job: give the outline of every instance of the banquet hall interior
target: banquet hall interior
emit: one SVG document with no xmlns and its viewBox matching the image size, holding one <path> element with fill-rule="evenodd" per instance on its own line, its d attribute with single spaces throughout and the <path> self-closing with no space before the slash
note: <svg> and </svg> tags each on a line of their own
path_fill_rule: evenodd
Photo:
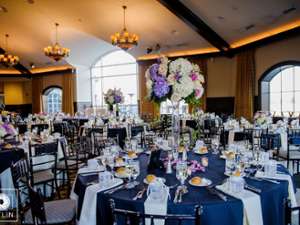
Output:
<svg viewBox="0 0 300 225">
<path fill-rule="evenodd" d="M 299 0 L 39 0 L 0 0 L 0 224 L 156 225 L 300 225 L 300 4 Z"/>
</svg>

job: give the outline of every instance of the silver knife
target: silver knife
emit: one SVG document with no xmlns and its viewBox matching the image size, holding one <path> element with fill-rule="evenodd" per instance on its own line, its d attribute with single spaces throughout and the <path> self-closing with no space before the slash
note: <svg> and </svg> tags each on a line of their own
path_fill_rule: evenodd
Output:
<svg viewBox="0 0 300 225">
<path fill-rule="evenodd" d="M 207 190 L 212 194 L 216 195 L 224 201 L 227 201 L 227 196 L 226 196 L 220 192 L 213 188 L 207 187 Z"/>
<path fill-rule="evenodd" d="M 103 192 L 105 193 L 103 194 L 113 194 L 114 192 L 123 188 L 125 188 L 126 184 L 122 184 L 122 185 L 116 187 L 108 190 Z"/>
<path fill-rule="evenodd" d="M 278 181 L 267 178 L 265 178 L 251 177 L 250 176 L 248 177 L 247 178 L 258 181 L 266 181 L 276 184 L 280 184 L 280 182 L 278 182 Z"/>
<path fill-rule="evenodd" d="M 245 189 L 258 193 L 261 193 L 261 190 L 257 188 L 252 186 L 245 183 Z"/>
<path fill-rule="evenodd" d="M 180 189 L 182 188 L 178 187 L 176 190 L 175 195 L 173 202 L 176 203 L 178 202 L 178 196 L 180 193 Z"/>
</svg>

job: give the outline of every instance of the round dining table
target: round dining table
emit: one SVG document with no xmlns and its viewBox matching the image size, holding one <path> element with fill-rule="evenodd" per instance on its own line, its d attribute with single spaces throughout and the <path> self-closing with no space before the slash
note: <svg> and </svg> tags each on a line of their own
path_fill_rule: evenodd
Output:
<svg viewBox="0 0 300 225">
<path fill-rule="evenodd" d="M 219 196 L 212 193 L 205 187 L 196 187 L 189 185 L 188 180 L 195 176 L 199 176 L 207 178 L 211 180 L 213 186 L 222 184 L 227 177 L 224 173 L 225 169 L 225 160 L 214 154 L 210 153 L 203 155 L 194 154 L 191 150 L 188 154 L 188 160 L 194 160 L 201 161 L 201 157 L 208 157 L 209 164 L 204 172 L 199 171 L 193 173 L 186 182 L 188 189 L 188 193 L 183 195 L 183 199 L 181 203 L 173 203 L 176 188 L 170 188 L 170 197 L 167 204 L 167 213 L 193 214 L 194 205 L 198 205 L 202 207 L 201 221 L 201 225 L 243 225 L 243 214 L 244 212 L 242 200 L 227 195 L 227 201 L 222 200 Z M 96 221 L 97 225 L 105 225 L 112 224 L 112 213 L 110 209 L 109 200 L 113 199 L 116 205 L 116 208 L 144 212 L 144 203 L 148 195 L 144 194 L 142 198 L 137 200 L 132 200 L 139 190 L 147 186 L 142 182 L 148 173 L 147 167 L 149 159 L 149 155 L 145 153 L 141 153 L 138 158 L 140 162 L 140 175 L 136 178 L 141 184 L 131 189 L 122 189 L 117 191 L 112 194 L 108 194 L 104 192 L 97 192 Z M 264 225 L 284 225 L 284 203 L 288 197 L 288 181 L 280 181 L 275 183 L 265 180 L 246 178 L 246 183 L 262 191 L 259 194 L 261 203 L 263 222 Z M 77 218 L 80 218 L 81 209 L 86 188 L 91 182 L 97 182 L 98 178 L 97 174 L 86 175 L 82 176 L 78 174 L 77 178 L 74 185 L 74 192 L 78 197 L 78 210 Z M 176 178 L 175 168 L 171 174 L 166 174 L 164 170 L 157 169 L 153 172 L 156 176 L 165 178 L 167 187 L 180 183 Z M 287 169 L 282 166 L 278 166 L 278 170 L 284 173 L 288 173 Z M 167 156 L 166 152 L 162 152 L 161 159 Z M 173 224 L 168 221 L 164 224 Z M 192 223 L 184 222 L 188 225 Z"/>
</svg>

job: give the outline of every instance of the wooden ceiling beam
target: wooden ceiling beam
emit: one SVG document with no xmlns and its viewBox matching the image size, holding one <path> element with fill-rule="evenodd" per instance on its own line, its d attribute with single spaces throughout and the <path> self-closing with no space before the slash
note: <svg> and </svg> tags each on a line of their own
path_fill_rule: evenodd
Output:
<svg viewBox="0 0 300 225">
<path fill-rule="evenodd" d="M 179 18 L 202 37 L 208 41 L 209 43 L 215 47 L 221 51 L 219 52 L 226 52 L 230 49 L 230 45 L 219 35 L 212 29 L 199 17 L 191 11 L 191 10 L 178 0 L 156 0 L 159 2 L 172 12 L 175 15 Z"/>
<path fill-rule="evenodd" d="M 13 67 L 20 72 L 23 76 L 27 78 L 31 78 L 31 72 L 24 66 L 19 62 L 20 63 L 18 63 L 15 65 Z M 4 54 L 5 52 L 5 50 L 4 49 L 0 47 L 0 54 Z"/>
</svg>

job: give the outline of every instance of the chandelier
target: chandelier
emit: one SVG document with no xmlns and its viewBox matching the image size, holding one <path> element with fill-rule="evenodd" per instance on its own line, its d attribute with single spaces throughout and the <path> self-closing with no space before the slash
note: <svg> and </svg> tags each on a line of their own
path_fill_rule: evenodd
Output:
<svg viewBox="0 0 300 225">
<path fill-rule="evenodd" d="M 12 55 L 5 52 L 6 53 L 0 54 L 0 63 L 1 63 L 6 66 L 7 66 L 7 67 L 16 65 L 19 61 L 19 57 L 17 56 Z M 5 48 L 7 52 L 8 49 L 8 40 L 9 36 L 7 33 L 5 36 Z"/>
<path fill-rule="evenodd" d="M 44 51 L 45 55 L 57 61 L 61 60 L 63 58 L 68 57 L 70 53 L 70 49 L 66 48 L 63 47 L 59 45 L 58 40 L 57 30 L 59 25 L 58 23 L 55 23 L 55 25 L 56 31 L 55 29 L 56 35 L 56 41 L 54 45 L 50 46 L 44 48 Z"/>
<path fill-rule="evenodd" d="M 120 32 L 116 32 L 115 34 L 111 35 L 111 39 L 112 45 L 117 46 L 126 51 L 131 48 L 138 45 L 138 35 L 134 34 L 135 33 L 130 34 L 127 30 L 126 27 L 126 23 L 125 19 L 127 6 L 122 6 L 123 10 L 124 10 L 123 17 L 123 30 Z"/>
</svg>

